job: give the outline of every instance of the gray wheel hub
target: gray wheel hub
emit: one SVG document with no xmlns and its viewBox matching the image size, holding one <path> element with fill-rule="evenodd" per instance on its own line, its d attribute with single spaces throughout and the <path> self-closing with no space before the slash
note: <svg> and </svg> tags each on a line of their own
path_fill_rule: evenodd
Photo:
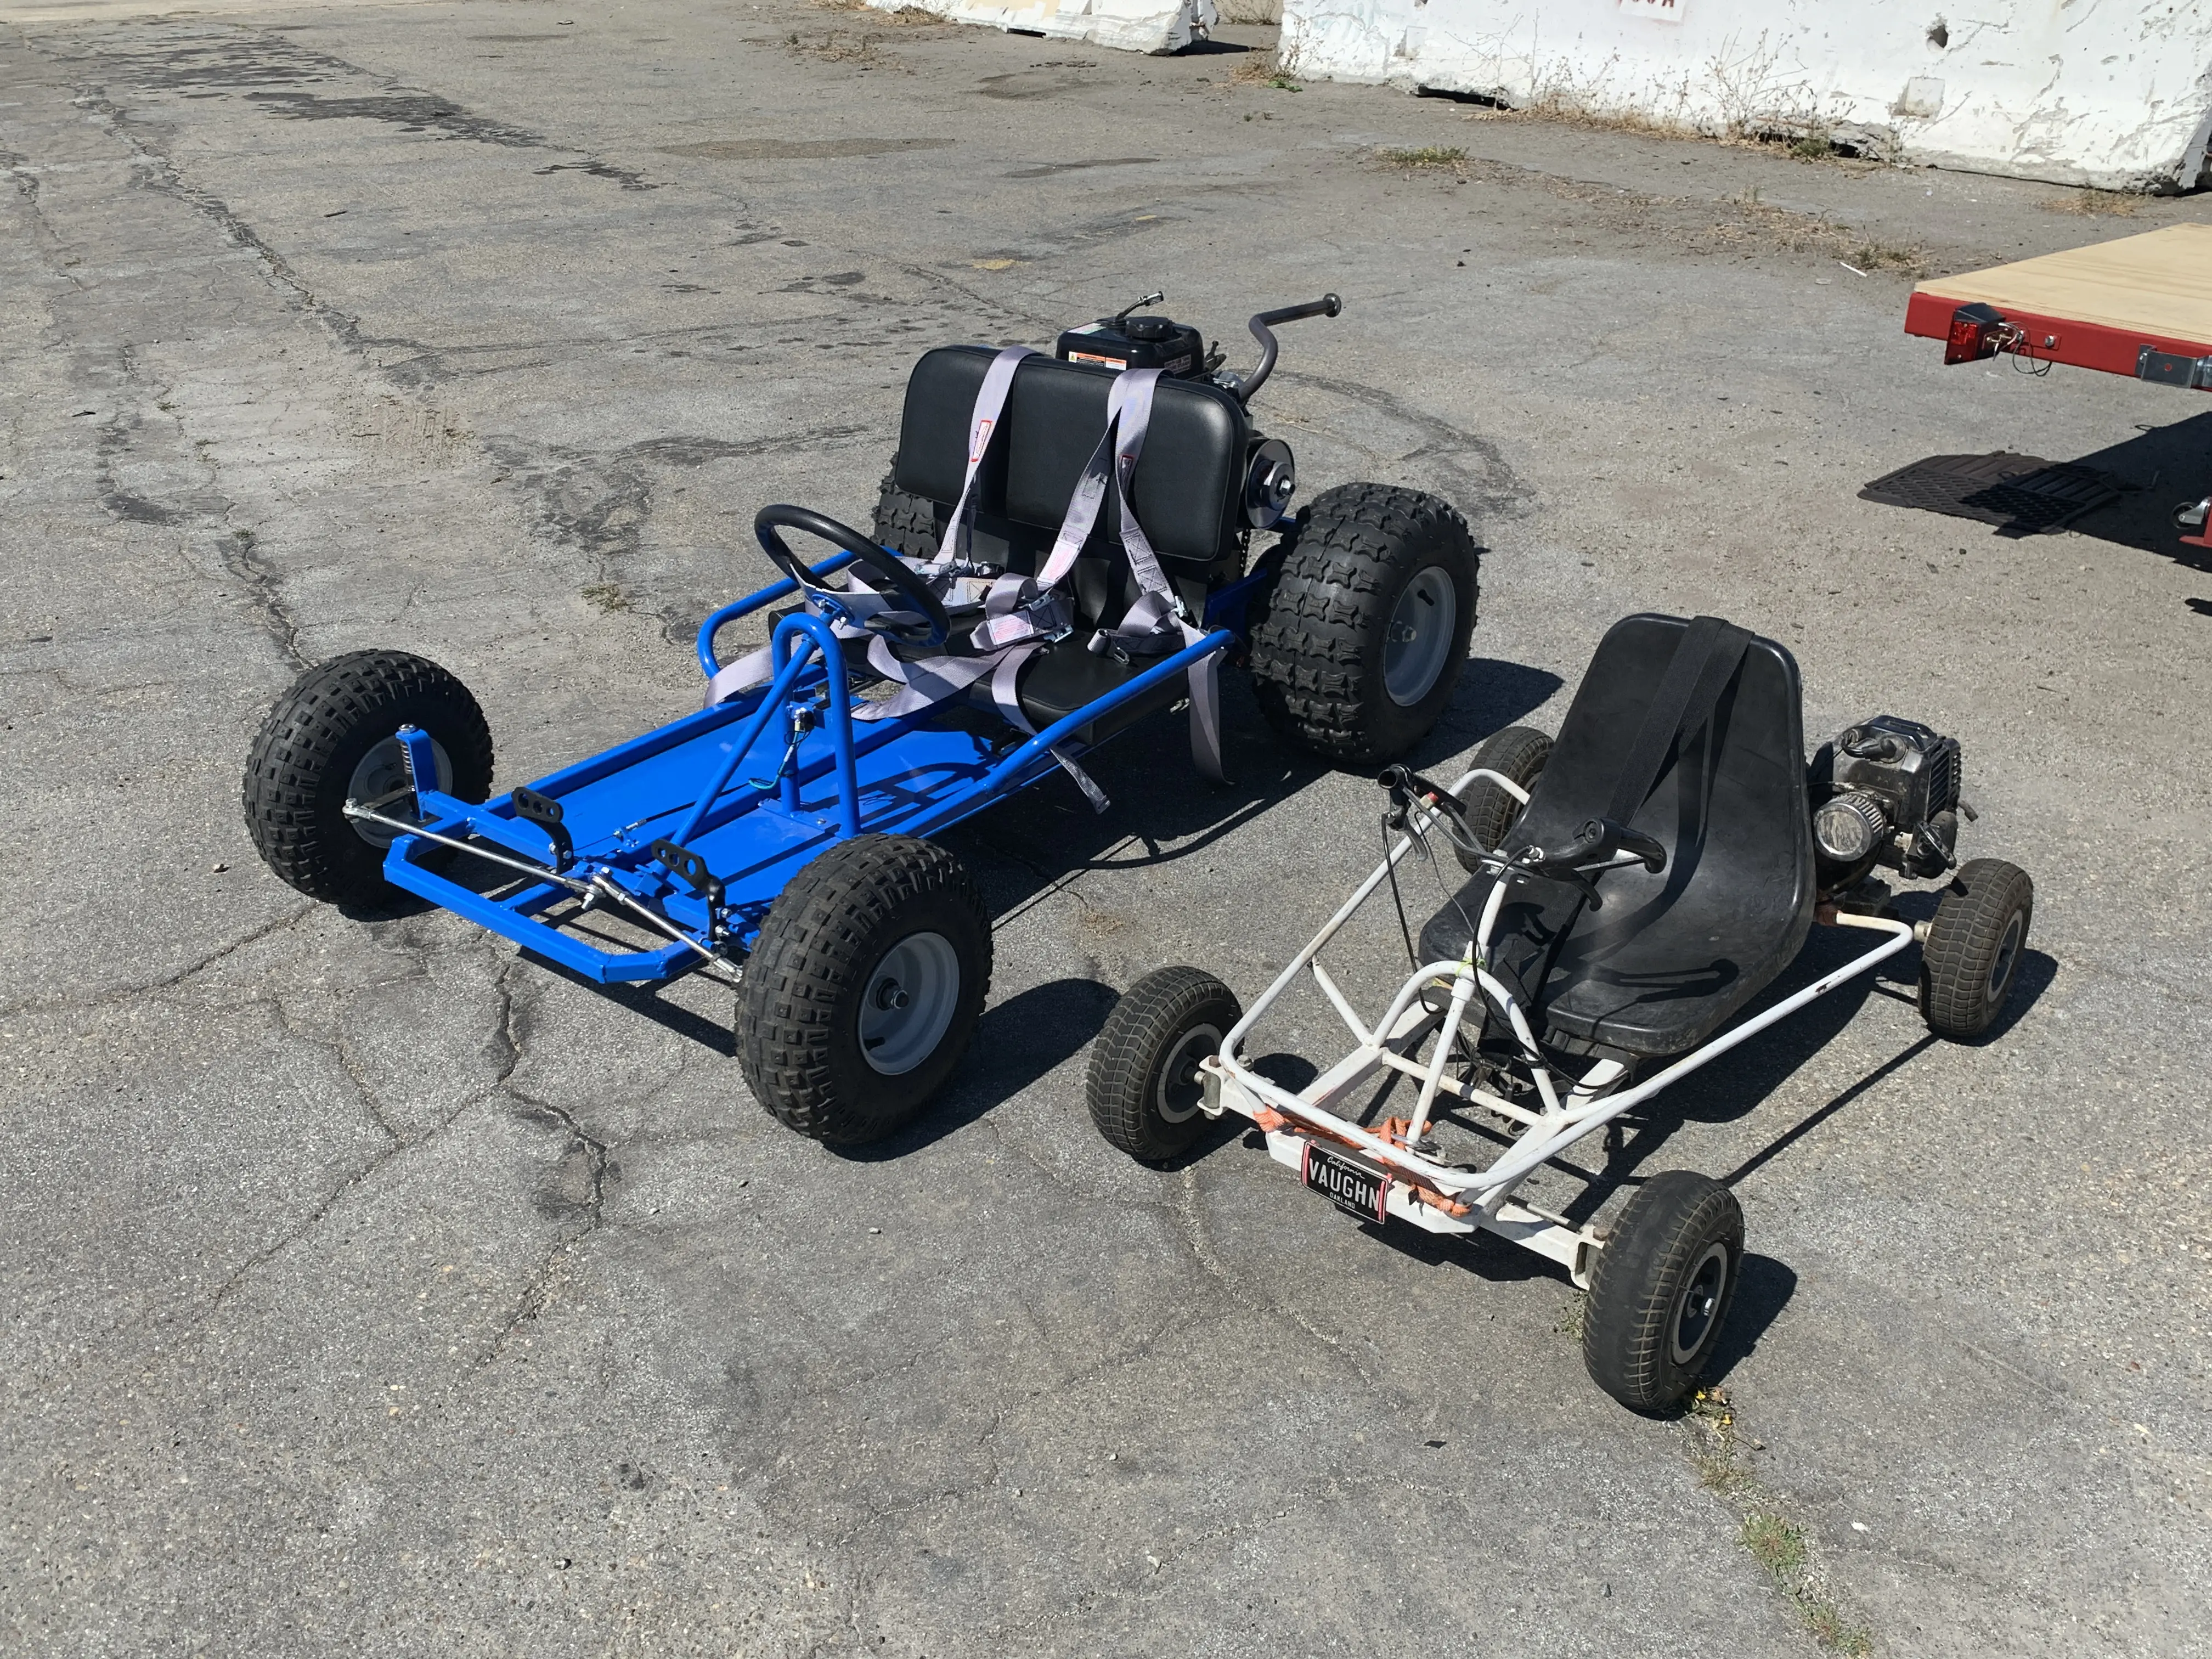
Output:
<svg viewBox="0 0 2212 1659">
<path fill-rule="evenodd" d="M 1161 1068 L 1153 1103 L 1156 1113 L 1168 1124 L 1182 1124 L 1199 1114 L 1203 1099 L 1203 1083 L 1198 1070 L 1200 1060 L 1220 1050 L 1224 1034 L 1211 1024 L 1196 1026 L 1182 1036 Z"/>
<path fill-rule="evenodd" d="M 1717 1241 L 1708 1245 L 1689 1273 L 1669 1327 L 1670 1357 L 1676 1365 L 1688 1365 L 1699 1353 L 1711 1336 L 1715 1317 L 1728 1282 L 1729 1251 L 1726 1243 Z"/>
<path fill-rule="evenodd" d="M 1386 691 L 1394 703 L 1404 708 L 1419 704 L 1435 686 L 1445 665 L 1455 634 L 1456 592 L 1454 578 L 1442 566 L 1429 565 L 1417 572 L 1399 597 L 1385 633 L 1382 672 Z"/>
<path fill-rule="evenodd" d="M 370 748 L 354 769 L 348 786 L 346 799 L 392 817 L 421 822 L 413 798 L 404 746 L 397 735 L 385 738 Z M 358 819 L 351 821 L 356 834 L 369 845 L 380 849 L 389 848 L 399 832 Z M 439 792 L 450 793 L 453 781 L 453 766 L 446 749 L 433 738 Z"/>
<path fill-rule="evenodd" d="M 913 1070 L 933 1054 L 951 1024 L 961 998 L 961 972 L 957 953 L 951 940 L 933 931 L 911 934 L 890 946 L 869 975 L 859 1012 L 858 1030 L 861 1052 L 870 1067 L 879 1074 L 894 1077 Z"/>
</svg>

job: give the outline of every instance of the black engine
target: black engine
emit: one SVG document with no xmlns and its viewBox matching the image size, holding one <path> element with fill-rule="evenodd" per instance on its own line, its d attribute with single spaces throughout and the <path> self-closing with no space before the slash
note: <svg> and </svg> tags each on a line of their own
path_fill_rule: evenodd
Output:
<svg viewBox="0 0 2212 1659">
<path fill-rule="evenodd" d="M 1940 876 L 1955 866 L 1962 769 L 1960 744 L 1923 724 L 1881 714 L 1849 727 L 1814 756 L 1809 778 L 1819 885 L 1831 892 L 1852 885 L 1880 863 L 1919 880 Z"/>
<path fill-rule="evenodd" d="M 1205 371 L 1206 351 L 1198 331 L 1164 317 L 1123 315 L 1062 332 L 1055 354 L 1062 358 L 1117 368 L 1158 368 L 1171 377 L 1193 378 Z"/>
<path fill-rule="evenodd" d="M 1115 368 L 1157 368 L 1172 378 L 1206 378 L 1224 360 L 1218 351 L 1209 356 L 1199 331 L 1161 315 L 1131 315 L 1141 307 L 1160 301 L 1165 295 L 1155 291 L 1112 317 L 1064 331 L 1058 338 L 1055 355 L 1064 360 L 1089 362 Z"/>
<path fill-rule="evenodd" d="M 1134 315 L 1141 307 L 1164 301 L 1164 295 L 1155 290 L 1112 317 L 1061 332 L 1054 353 L 1060 359 L 1097 365 L 1116 370 L 1156 368 L 1167 377 L 1206 380 L 1247 404 L 1272 373 L 1278 350 L 1273 325 L 1308 317 L 1338 315 L 1341 303 L 1333 293 L 1316 301 L 1260 313 L 1251 319 L 1249 328 L 1263 350 L 1255 369 L 1243 375 L 1224 368 L 1225 356 L 1218 345 L 1208 348 L 1198 330 L 1160 315 Z M 1242 514 L 1246 526 L 1261 531 L 1278 526 L 1296 489 L 1295 463 L 1289 447 L 1255 430 L 1249 435 Z"/>
</svg>

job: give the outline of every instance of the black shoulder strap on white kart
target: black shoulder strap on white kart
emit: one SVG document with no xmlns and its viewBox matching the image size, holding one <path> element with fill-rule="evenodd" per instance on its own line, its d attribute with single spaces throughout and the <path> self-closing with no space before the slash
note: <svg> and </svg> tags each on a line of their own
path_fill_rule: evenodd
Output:
<svg viewBox="0 0 2212 1659">
<path fill-rule="evenodd" d="M 1745 654 L 1753 636 L 1749 632 L 1717 617 L 1701 615 L 1688 623 L 1663 673 L 1618 774 L 1607 815 L 1613 822 L 1626 827 L 1651 793 L 1678 744 L 1696 733 L 1705 724 Z"/>
</svg>

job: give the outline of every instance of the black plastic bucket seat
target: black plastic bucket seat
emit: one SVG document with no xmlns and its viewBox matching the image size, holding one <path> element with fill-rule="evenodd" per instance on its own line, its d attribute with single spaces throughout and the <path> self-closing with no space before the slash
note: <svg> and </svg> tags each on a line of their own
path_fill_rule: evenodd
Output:
<svg viewBox="0 0 2212 1659">
<path fill-rule="evenodd" d="M 1493 931 L 1493 971 L 1514 990 L 1543 1039 L 1559 1049 L 1632 1060 L 1676 1055 L 1696 1047 L 1766 986 L 1799 952 L 1812 923 L 1815 891 L 1798 666 L 1784 646 L 1716 622 L 1643 614 L 1616 623 L 1601 642 L 1505 851 L 1568 844 L 1588 820 L 1608 816 L 1660 841 L 1668 856 L 1661 873 L 1634 866 L 1597 877 L 1601 908 L 1570 885 L 1536 878 L 1516 883 Z M 1648 793 L 1625 819 L 1613 807 L 1623 775 L 1640 765 L 1633 750 L 1680 649 L 1741 651 L 1710 704 L 1683 711 Z M 1425 960 L 1458 957 L 1491 884 L 1487 876 L 1474 878 L 1424 927 Z"/>
</svg>

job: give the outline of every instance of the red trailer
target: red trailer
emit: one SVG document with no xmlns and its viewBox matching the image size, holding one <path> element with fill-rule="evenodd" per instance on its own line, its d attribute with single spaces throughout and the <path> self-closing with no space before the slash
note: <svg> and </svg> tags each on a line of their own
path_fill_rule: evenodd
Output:
<svg viewBox="0 0 2212 1659">
<path fill-rule="evenodd" d="M 2169 386 L 2212 391 L 2212 226 L 2191 222 L 1919 284 L 1910 298 L 1905 331 L 1946 341 L 1946 363 L 1966 362 L 2004 355 L 2129 375 Z M 2185 544 L 2212 548 L 2211 497 L 2182 507 L 2176 515 Z"/>
</svg>

